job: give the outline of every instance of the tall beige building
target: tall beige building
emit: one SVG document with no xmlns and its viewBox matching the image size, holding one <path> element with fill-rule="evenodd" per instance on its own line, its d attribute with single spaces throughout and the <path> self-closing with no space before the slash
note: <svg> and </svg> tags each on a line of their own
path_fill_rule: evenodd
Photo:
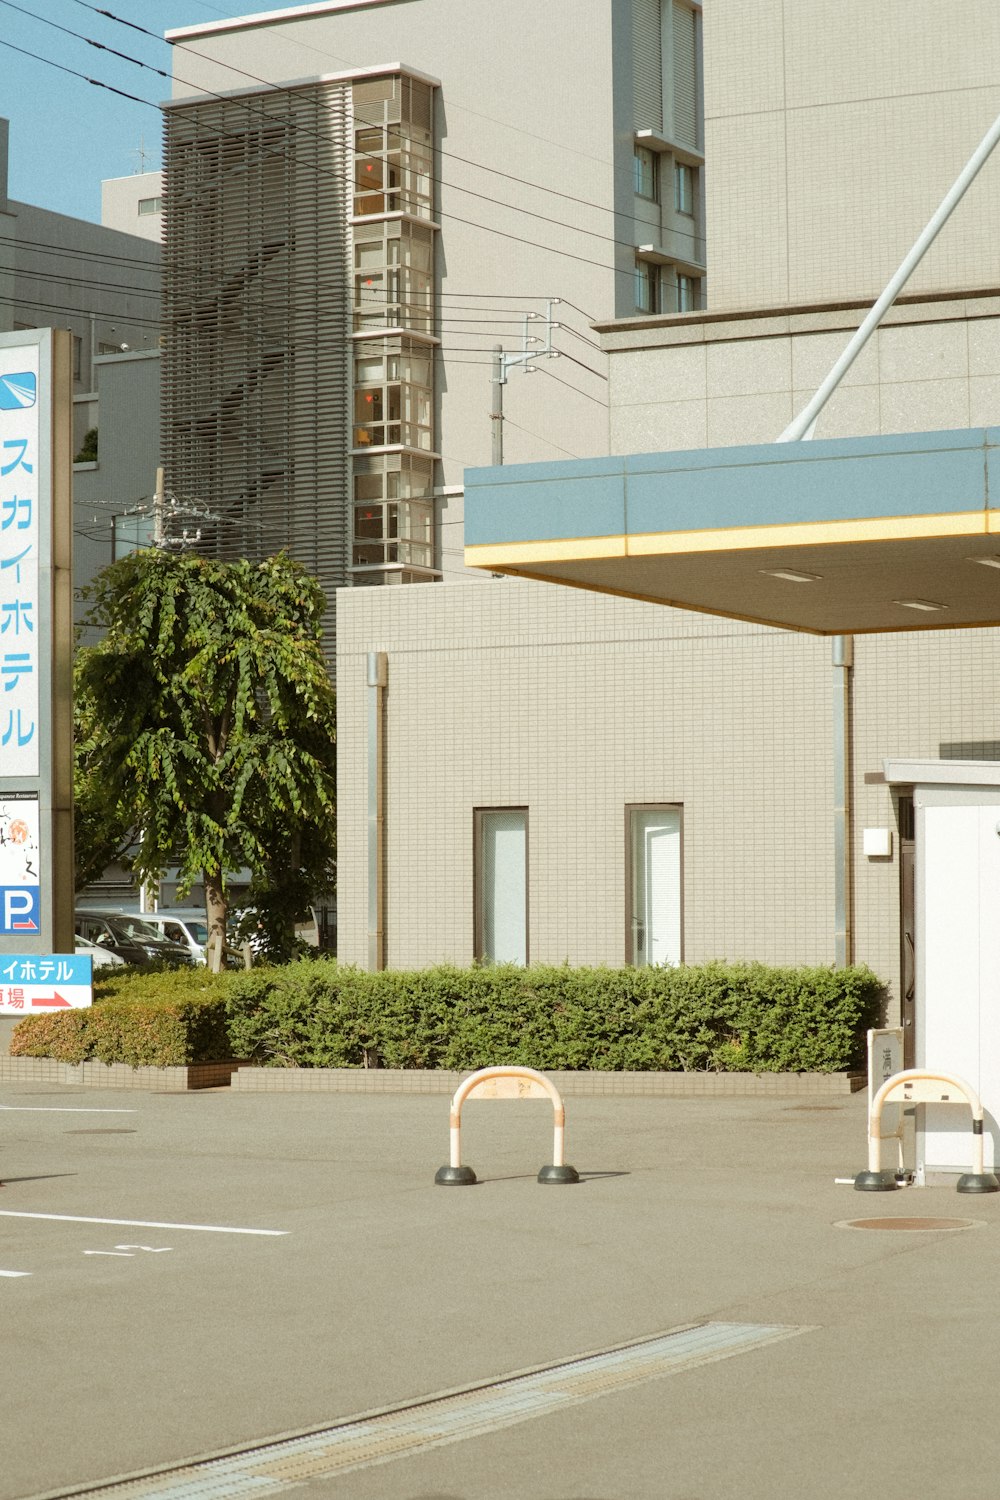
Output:
<svg viewBox="0 0 1000 1500">
<path fill-rule="evenodd" d="M 825 963 L 842 956 L 870 963 L 891 987 L 893 1011 L 907 1018 L 913 971 L 911 789 L 884 781 L 888 758 L 1000 760 L 1000 634 L 993 628 L 920 633 L 912 602 L 887 600 L 879 628 L 836 657 L 823 637 L 507 576 L 486 586 L 338 596 L 340 954 L 349 961 L 397 966 L 482 957 L 618 963 L 722 958 Z M 705 232 L 712 280 L 705 310 L 595 320 L 610 372 L 610 455 L 677 453 L 774 442 L 826 373 L 1000 110 L 1000 14 L 993 5 L 887 4 L 713 0 L 704 25 Z M 999 161 L 990 161 L 819 420 L 819 439 L 989 429 L 1000 393 L 1000 308 L 996 263 Z M 561 460 L 508 473 L 524 510 L 560 502 L 559 535 L 583 537 L 583 514 L 623 465 L 612 456 L 584 466 Z"/>
<path fill-rule="evenodd" d="M 503 0 L 502 5 L 446 0 L 326 0 L 172 31 L 174 86 L 167 112 L 163 208 L 166 270 L 163 439 L 168 488 L 181 497 L 197 495 L 220 519 L 208 544 L 224 555 L 290 548 L 328 588 L 468 579 L 462 558 L 463 476 L 467 466 L 489 462 L 502 429 L 504 459 L 513 463 L 607 452 L 607 361 L 590 327 L 602 317 L 703 306 L 706 292 L 701 76 L 701 5 L 692 0 Z"/>
</svg>

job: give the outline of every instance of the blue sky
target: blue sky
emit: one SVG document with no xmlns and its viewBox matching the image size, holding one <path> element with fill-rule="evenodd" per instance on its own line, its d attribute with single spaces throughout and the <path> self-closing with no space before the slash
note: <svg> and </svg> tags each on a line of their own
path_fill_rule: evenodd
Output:
<svg viewBox="0 0 1000 1500">
<path fill-rule="evenodd" d="M 168 29 L 264 11 L 290 9 L 301 0 L 146 0 L 18 0 L 0 0 L 0 115 L 10 120 L 9 197 L 79 218 L 100 222 L 100 182 L 105 178 L 126 176 L 138 170 L 144 154 L 146 171 L 161 165 L 161 120 L 155 105 L 170 95 L 169 82 L 149 68 L 172 72 L 172 50 L 161 38 Z M 135 102 L 83 80 L 93 79 L 148 102 Z M 147 65 L 143 68 L 90 44 L 92 40 Z M 110 12 L 117 20 L 97 13 L 98 9 Z"/>
</svg>

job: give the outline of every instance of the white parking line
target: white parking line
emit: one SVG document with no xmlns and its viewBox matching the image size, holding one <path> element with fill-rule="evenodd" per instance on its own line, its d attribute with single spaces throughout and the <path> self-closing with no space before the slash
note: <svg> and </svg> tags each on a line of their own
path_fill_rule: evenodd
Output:
<svg viewBox="0 0 1000 1500">
<path fill-rule="evenodd" d="M 286 1236 L 291 1232 L 279 1230 L 154 1221 L 142 1221 L 114 1218 L 89 1217 L 0 1210 L 0 1217 L 81 1223 L 171 1229 L 259 1236 Z"/>
<path fill-rule="evenodd" d="M 32 1273 L 17 1271 L 8 1271 L 0 1270 L 0 1277 L 7 1278 L 14 1278 L 29 1277 Z"/>
<path fill-rule="evenodd" d="M 0 1110 L 11 1112 L 71 1112 L 94 1113 L 110 1113 L 114 1114 L 129 1113 L 138 1113 L 136 1109 L 120 1108 L 71 1107 L 42 1107 L 22 1106 L 0 1105 Z"/>
</svg>

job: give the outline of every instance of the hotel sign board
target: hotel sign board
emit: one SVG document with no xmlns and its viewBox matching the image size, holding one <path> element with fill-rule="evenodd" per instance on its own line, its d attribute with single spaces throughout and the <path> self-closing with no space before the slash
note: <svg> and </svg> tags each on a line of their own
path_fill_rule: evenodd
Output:
<svg viewBox="0 0 1000 1500">
<path fill-rule="evenodd" d="M 9 961 L 17 955 L 73 954 L 72 731 L 72 336 L 68 330 L 39 329 L 0 334 L 0 945 Z"/>
</svg>

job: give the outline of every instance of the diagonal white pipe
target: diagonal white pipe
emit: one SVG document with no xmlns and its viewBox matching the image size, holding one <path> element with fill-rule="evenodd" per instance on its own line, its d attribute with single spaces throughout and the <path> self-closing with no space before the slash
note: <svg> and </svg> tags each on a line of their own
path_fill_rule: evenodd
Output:
<svg viewBox="0 0 1000 1500">
<path fill-rule="evenodd" d="M 998 116 L 886 287 L 810 401 L 785 429 L 776 441 L 783 442 L 811 437 L 816 418 L 885 315 L 961 199 L 1000 140 L 1000 116 Z"/>
</svg>

